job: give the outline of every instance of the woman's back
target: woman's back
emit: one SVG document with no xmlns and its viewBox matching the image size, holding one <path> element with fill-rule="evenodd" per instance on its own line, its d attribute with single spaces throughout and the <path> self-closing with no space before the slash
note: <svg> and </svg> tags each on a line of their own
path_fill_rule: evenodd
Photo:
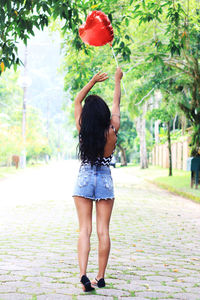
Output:
<svg viewBox="0 0 200 300">
<path fill-rule="evenodd" d="M 113 125 L 111 125 L 108 132 L 107 136 L 107 140 L 104 148 L 104 157 L 108 157 L 112 155 L 114 150 L 115 150 L 117 139 L 117 134 L 116 130 Z"/>
<path fill-rule="evenodd" d="M 90 163 L 92 166 L 101 164 L 105 165 L 104 162 L 108 166 L 112 158 L 112 156 L 116 146 L 117 136 L 117 132 L 120 126 L 120 98 L 121 94 L 120 87 L 120 81 L 123 74 L 120 68 L 118 68 L 115 74 L 115 86 L 112 110 L 112 116 L 109 108 L 105 101 L 100 97 L 96 95 L 89 95 L 85 100 L 83 108 L 81 103 L 89 91 L 96 82 L 100 82 L 105 80 L 108 78 L 106 73 L 100 74 L 100 72 L 94 76 L 90 82 L 80 91 L 75 100 L 75 115 L 76 125 L 79 132 L 79 157 L 81 158 L 82 164 Z"/>
</svg>

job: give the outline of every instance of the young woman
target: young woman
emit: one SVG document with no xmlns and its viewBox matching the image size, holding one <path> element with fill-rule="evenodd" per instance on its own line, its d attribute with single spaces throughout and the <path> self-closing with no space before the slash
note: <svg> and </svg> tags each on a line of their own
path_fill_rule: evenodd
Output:
<svg viewBox="0 0 200 300">
<path fill-rule="evenodd" d="M 106 73 L 97 73 L 91 80 L 78 94 L 75 100 L 75 116 L 76 126 L 79 133 L 79 154 L 81 161 L 78 177 L 74 190 L 73 195 L 77 211 L 79 223 L 78 256 L 80 271 L 80 282 L 82 283 L 84 292 L 95 290 L 92 286 L 105 287 L 105 282 L 104 278 L 110 250 L 109 224 L 114 201 L 114 197 L 113 184 L 109 165 L 111 161 L 115 148 L 117 139 L 117 135 L 120 125 L 120 101 L 121 93 L 120 84 L 123 74 L 120 68 L 117 68 L 115 75 L 115 83 L 114 96 L 112 108 L 112 116 L 107 105 L 103 99 L 96 95 L 89 95 L 85 100 L 84 106 L 82 108 L 82 102 L 94 85 L 98 82 L 104 81 L 109 78 Z M 93 200 L 96 204 L 96 221 L 99 244 L 98 253 L 98 263 L 99 267 L 97 276 L 91 283 L 86 273 L 90 248 L 90 238 L 92 230 L 92 216 Z"/>
</svg>

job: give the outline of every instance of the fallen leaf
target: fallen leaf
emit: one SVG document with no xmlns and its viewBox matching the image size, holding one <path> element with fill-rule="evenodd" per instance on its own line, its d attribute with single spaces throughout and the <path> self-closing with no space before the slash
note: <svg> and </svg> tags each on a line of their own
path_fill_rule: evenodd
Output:
<svg viewBox="0 0 200 300">
<path fill-rule="evenodd" d="M 98 7 L 98 4 L 94 5 L 93 6 L 92 4 L 91 9 L 96 9 L 94 8 Z"/>
<path fill-rule="evenodd" d="M 179 272 L 179 270 L 177 269 L 173 269 L 173 272 Z"/>
<path fill-rule="evenodd" d="M 0 67 L 1 65 L 1 71 L 4 72 L 5 68 L 4 62 L 1 62 Z"/>
<path fill-rule="evenodd" d="M 144 286 L 145 286 L 147 290 L 150 290 L 150 288 L 149 284 L 145 284 Z"/>
</svg>

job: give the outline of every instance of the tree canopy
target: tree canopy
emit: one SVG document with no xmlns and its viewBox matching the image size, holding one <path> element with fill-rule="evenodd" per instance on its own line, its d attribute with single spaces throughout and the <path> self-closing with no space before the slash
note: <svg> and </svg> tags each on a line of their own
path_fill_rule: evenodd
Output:
<svg viewBox="0 0 200 300">
<path fill-rule="evenodd" d="M 58 20 L 63 39 L 63 46 L 64 58 L 63 69 L 65 73 L 65 88 L 70 94 L 72 100 L 79 89 L 100 69 L 109 73 L 110 77 L 106 85 L 97 85 L 93 91 L 101 94 L 106 101 L 111 102 L 113 90 L 113 75 L 116 67 L 109 44 L 98 48 L 87 46 L 80 39 L 78 33 L 79 26 L 83 23 L 91 10 L 101 10 L 107 14 L 113 25 L 115 37 L 113 43 L 113 47 L 124 73 L 123 79 L 127 94 L 123 94 L 122 111 L 128 113 L 132 121 L 138 116 L 143 116 L 144 105 L 158 89 L 163 95 L 162 99 L 168 98 L 176 114 L 183 112 L 187 118 L 189 124 L 193 126 L 193 135 L 192 140 L 193 146 L 192 155 L 197 155 L 200 147 L 200 72 L 199 67 L 200 35 L 200 3 L 196 0 L 183 1 L 179 0 L 161 0 L 156 2 L 152 0 L 107 0 L 103 1 L 97 0 L 79 0 L 75 1 L 51 0 L 30 0 L 8 1 L 2 0 L 0 11 L 0 73 L 14 64 L 15 68 L 20 62 L 17 52 L 18 41 L 22 40 L 25 44 L 36 28 L 41 30 L 53 20 Z M 165 110 L 163 110 L 163 99 L 159 103 L 163 118 Z M 168 113 L 168 117 L 171 123 L 175 114 Z M 154 108 L 154 104 L 149 103 L 148 109 Z"/>
<path fill-rule="evenodd" d="M 18 1 L 10 0 L 11 1 L 2 0 L 0 10 L 0 72 L 4 71 L 5 68 L 10 68 L 13 64 L 16 68 L 20 61 L 18 55 L 18 41 L 21 40 L 26 44 L 28 39 L 33 35 L 35 28 L 43 30 L 42 29 L 49 24 L 50 18 L 54 19 L 59 18 L 62 22 L 62 32 L 65 34 L 71 32 L 73 33 L 73 39 L 72 43 L 75 49 L 84 49 L 87 53 L 87 48 L 81 41 L 78 34 L 78 27 L 84 22 L 87 15 L 90 10 L 98 9 L 103 11 L 108 14 L 116 29 L 120 32 L 120 24 L 124 17 L 123 12 L 126 6 L 126 1 L 104 0 L 106 1 L 94 0 L 90 1 L 84 0 L 78 0 L 74 1 L 66 0 L 67 1 L 59 0 L 16 0 Z M 123 41 L 123 57 L 128 59 L 130 50 L 126 47 Z M 119 44 L 122 39 L 119 36 L 115 43 Z M 118 11 L 120 7 L 120 12 Z"/>
</svg>

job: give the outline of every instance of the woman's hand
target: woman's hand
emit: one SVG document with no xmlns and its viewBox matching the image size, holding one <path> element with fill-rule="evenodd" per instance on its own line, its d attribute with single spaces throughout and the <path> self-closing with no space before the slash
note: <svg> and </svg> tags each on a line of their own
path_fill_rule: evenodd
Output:
<svg viewBox="0 0 200 300">
<path fill-rule="evenodd" d="M 93 76 L 92 81 L 95 85 L 96 82 L 101 82 L 107 80 L 109 78 L 107 73 L 101 73 L 101 71 L 99 72 L 95 75 Z"/>
<path fill-rule="evenodd" d="M 115 75 L 115 80 L 120 81 L 122 79 L 123 75 L 123 73 L 120 67 L 119 66 L 116 70 Z"/>
</svg>

